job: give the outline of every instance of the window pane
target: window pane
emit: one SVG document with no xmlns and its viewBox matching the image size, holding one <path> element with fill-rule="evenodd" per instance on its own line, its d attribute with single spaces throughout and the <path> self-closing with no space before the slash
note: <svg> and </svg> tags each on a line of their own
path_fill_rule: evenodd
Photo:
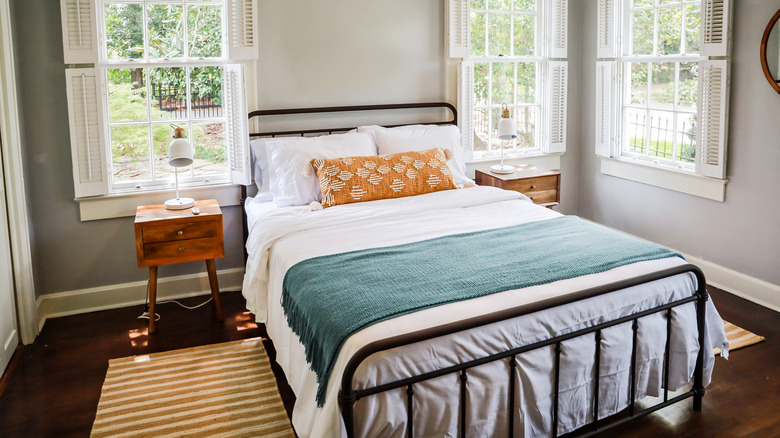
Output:
<svg viewBox="0 0 780 438">
<path fill-rule="evenodd" d="M 630 103 L 634 105 L 645 105 L 647 101 L 648 69 L 650 64 L 646 63 L 630 63 L 630 73 L 631 77 L 630 94 Z"/>
<path fill-rule="evenodd" d="M 536 10 L 536 0 L 514 0 L 514 11 L 535 12 Z"/>
<path fill-rule="evenodd" d="M 632 15 L 632 54 L 639 55 L 643 54 L 648 55 L 653 53 L 653 37 L 654 15 L 653 10 L 646 10 L 642 11 L 635 11 Z"/>
<path fill-rule="evenodd" d="M 147 107 L 147 96 L 143 68 L 135 69 L 107 69 L 107 76 L 108 80 L 107 83 L 109 107 L 109 118 L 111 122 L 144 121 L 148 120 Z"/>
<path fill-rule="evenodd" d="M 514 56 L 532 56 L 534 53 L 535 29 L 535 15 L 519 14 L 514 16 Z"/>
<path fill-rule="evenodd" d="M 679 63 L 679 70 L 678 101 L 677 99 L 678 110 L 697 112 L 698 82 L 698 63 Z"/>
<path fill-rule="evenodd" d="M 488 144 L 490 128 L 489 130 L 488 109 L 475 109 L 473 113 L 474 121 L 474 138 L 473 151 L 489 151 L 489 146 Z"/>
<path fill-rule="evenodd" d="M 678 114 L 677 121 L 677 155 L 676 160 L 687 163 L 694 163 L 695 158 L 696 140 L 696 114 Z"/>
<path fill-rule="evenodd" d="M 625 147 L 626 151 L 634 153 L 644 154 L 646 145 L 647 111 L 642 109 L 626 108 L 624 121 L 626 130 L 626 139 L 627 143 Z"/>
<path fill-rule="evenodd" d="M 169 157 L 168 150 L 173 138 L 173 128 L 168 124 L 156 124 L 152 125 L 153 143 L 155 178 L 157 180 L 165 179 L 174 177 L 175 168 L 169 164 Z M 190 177 L 190 166 L 179 168 L 179 177 Z M 187 124 L 176 125 L 184 128 L 186 138 L 191 141 Z"/>
<path fill-rule="evenodd" d="M 507 148 L 504 150 L 508 150 L 513 148 L 513 142 L 507 140 L 505 145 L 503 140 L 499 139 L 498 136 L 497 125 L 502 116 L 502 108 L 491 108 L 490 111 L 491 115 L 490 126 L 490 150 L 495 151 L 500 151 L 502 147 Z"/>
<path fill-rule="evenodd" d="M 105 6 L 106 44 L 106 52 L 107 58 L 111 60 L 120 59 L 135 59 L 143 57 L 143 22 L 141 5 L 135 4 L 109 4 Z"/>
<path fill-rule="evenodd" d="M 123 182 L 151 180 L 151 173 L 149 162 L 149 125 L 131 125 L 129 126 L 116 126 L 111 129 L 111 145 L 114 182 Z"/>
<path fill-rule="evenodd" d="M 488 64 L 482 63 L 478 63 L 474 65 L 474 82 L 475 104 L 481 106 L 485 106 L 489 105 L 488 93 L 489 91 L 488 68 Z"/>
<path fill-rule="evenodd" d="M 517 90 L 516 97 L 518 103 L 536 103 L 536 98 L 535 88 L 536 84 L 536 63 L 517 63 Z"/>
<path fill-rule="evenodd" d="M 636 7 L 652 6 L 655 2 L 652 0 L 633 0 L 633 6 Z"/>
<path fill-rule="evenodd" d="M 474 56 L 486 56 L 485 41 L 485 20 L 486 14 L 482 13 L 471 13 L 471 31 L 470 35 L 471 43 L 471 54 Z"/>
<path fill-rule="evenodd" d="M 485 9 L 485 0 L 471 0 L 471 8 L 474 9 Z"/>
<path fill-rule="evenodd" d="M 685 32 L 686 42 L 685 40 L 686 48 L 685 52 L 688 54 L 697 54 L 700 50 L 700 32 L 701 18 L 700 7 L 697 3 L 696 5 L 689 5 L 685 6 L 686 10 L 686 28 Z"/>
<path fill-rule="evenodd" d="M 658 11 L 658 41 L 657 54 L 665 55 L 672 54 L 680 54 L 681 48 L 682 16 L 682 7 L 670 7 L 668 8 L 660 8 Z"/>
<path fill-rule="evenodd" d="M 192 142 L 194 154 L 193 172 L 193 176 L 200 176 L 218 174 L 223 174 L 227 172 L 227 162 L 225 140 L 225 127 L 224 123 L 216 123 L 198 124 L 192 123 Z"/>
<path fill-rule="evenodd" d="M 188 21 L 188 30 L 189 52 L 190 57 L 222 57 L 222 8 L 219 6 L 189 6 L 187 15 Z"/>
<path fill-rule="evenodd" d="M 183 8 L 181 5 L 177 5 L 155 4 L 157 5 L 147 5 L 149 40 L 149 58 L 178 58 L 184 56 L 184 28 L 182 16 Z"/>
<path fill-rule="evenodd" d="M 675 86 L 674 63 L 651 63 L 652 68 L 651 95 L 651 99 L 650 106 L 656 108 L 672 109 L 675 97 Z"/>
<path fill-rule="evenodd" d="M 169 119 L 182 119 L 187 117 L 186 90 L 186 83 L 185 68 L 180 67 L 168 68 L 156 68 L 150 69 L 150 81 L 152 100 L 152 120 Z"/>
<path fill-rule="evenodd" d="M 650 147 L 648 156 L 669 159 L 673 159 L 673 144 L 675 132 L 674 125 L 674 113 L 667 111 L 650 111 Z"/>
<path fill-rule="evenodd" d="M 514 105 L 514 88 L 513 84 L 514 80 L 514 63 L 500 63 L 492 63 L 492 84 L 491 103 L 494 105 L 506 104 L 510 106 Z"/>
<path fill-rule="evenodd" d="M 505 10 L 507 11 L 511 9 L 512 0 L 488 0 L 488 4 L 490 9 L 495 10 Z"/>
<path fill-rule="evenodd" d="M 514 109 L 514 115 L 517 127 L 517 131 L 516 148 L 535 148 L 535 128 L 537 107 L 533 106 L 521 106 Z"/>
<path fill-rule="evenodd" d="M 222 91 L 223 77 L 222 68 L 217 66 L 192 68 L 190 78 L 192 118 L 209 118 L 222 117 L 223 112 L 222 101 Z"/>
<path fill-rule="evenodd" d="M 489 32 L 488 51 L 489 56 L 509 56 L 510 54 L 511 35 L 510 16 L 506 14 L 489 14 Z"/>
</svg>

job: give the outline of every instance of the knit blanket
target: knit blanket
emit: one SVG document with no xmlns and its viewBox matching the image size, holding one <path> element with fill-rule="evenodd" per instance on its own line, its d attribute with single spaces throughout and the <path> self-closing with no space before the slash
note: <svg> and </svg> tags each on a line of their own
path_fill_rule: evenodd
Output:
<svg viewBox="0 0 780 438">
<path fill-rule="evenodd" d="M 662 246 L 628 236 L 573 216 L 565 216 L 510 227 L 446 236 L 400 245 L 367 249 L 312 258 L 300 262 L 288 269 L 283 282 L 282 303 L 288 323 L 304 345 L 307 360 L 318 378 L 317 404 L 321 407 L 324 402 L 327 382 L 341 346 L 349 336 L 370 325 L 395 317 L 434 306 L 606 271 L 621 266 L 643 261 L 682 256 Z"/>
</svg>

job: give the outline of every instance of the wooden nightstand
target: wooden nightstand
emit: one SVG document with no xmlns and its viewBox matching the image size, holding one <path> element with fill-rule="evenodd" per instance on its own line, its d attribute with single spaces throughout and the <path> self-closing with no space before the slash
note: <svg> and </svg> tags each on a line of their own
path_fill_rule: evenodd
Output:
<svg viewBox="0 0 780 438">
<path fill-rule="evenodd" d="M 178 210 L 168 210 L 162 205 L 138 206 L 135 220 L 135 232 L 138 267 L 149 267 L 149 335 L 155 332 L 155 309 L 158 266 L 205 259 L 216 316 L 219 320 L 223 319 L 214 259 L 224 257 L 224 246 L 222 213 L 216 200 L 204 200 L 195 202 L 195 207 L 200 208 L 200 215 L 193 214 L 192 209 Z"/>
<path fill-rule="evenodd" d="M 496 174 L 487 169 L 475 170 L 475 180 L 476 184 L 496 187 L 520 192 L 526 195 L 535 203 L 551 209 L 560 203 L 560 172 L 548 170 L 529 165 L 516 165 L 514 174 Z"/>
</svg>

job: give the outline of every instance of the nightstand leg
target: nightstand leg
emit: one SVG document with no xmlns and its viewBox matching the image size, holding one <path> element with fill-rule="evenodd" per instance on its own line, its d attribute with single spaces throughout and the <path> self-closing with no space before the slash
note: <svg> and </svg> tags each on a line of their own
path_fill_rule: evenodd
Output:
<svg viewBox="0 0 780 438">
<path fill-rule="evenodd" d="M 210 284 L 211 292 L 213 299 L 217 318 L 219 321 L 223 321 L 223 317 L 219 293 L 218 279 L 217 277 L 214 259 L 206 259 L 206 263 L 209 279 Z"/>
<path fill-rule="evenodd" d="M 149 317 L 148 334 L 152 335 L 155 331 L 155 323 L 156 315 L 155 311 L 158 270 L 158 266 L 151 266 L 149 269 Z"/>
</svg>

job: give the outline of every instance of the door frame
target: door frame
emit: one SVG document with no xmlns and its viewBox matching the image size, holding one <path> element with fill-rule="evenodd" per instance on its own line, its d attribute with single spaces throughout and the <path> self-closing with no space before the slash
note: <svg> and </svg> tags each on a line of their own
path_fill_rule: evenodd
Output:
<svg viewBox="0 0 780 438">
<path fill-rule="evenodd" d="M 23 344 L 32 344 L 39 332 L 32 262 L 30 233 L 26 201 L 21 131 L 15 72 L 10 0 L 0 0 L 0 93 L 6 97 L 0 101 L 0 134 L 2 141 L 3 172 L 5 176 L 6 198 L 6 206 L 0 206 L 6 209 L 9 223 L 12 265 L 19 330 Z"/>
</svg>

